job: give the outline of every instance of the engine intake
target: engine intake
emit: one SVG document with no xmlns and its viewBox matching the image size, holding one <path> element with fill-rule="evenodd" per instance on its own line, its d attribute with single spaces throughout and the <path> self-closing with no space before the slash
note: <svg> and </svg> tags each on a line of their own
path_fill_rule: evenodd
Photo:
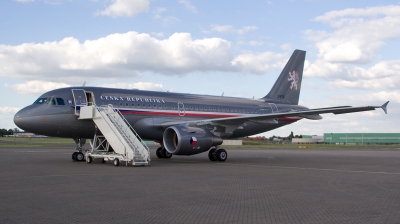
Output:
<svg viewBox="0 0 400 224">
<path fill-rule="evenodd" d="M 201 128 L 184 126 L 172 126 L 167 128 L 164 132 L 163 137 L 163 141 L 165 149 L 170 153 L 177 155 L 192 155 L 204 152 L 209 150 L 213 146 L 222 144 L 223 140 L 219 137 L 215 136 L 207 130 Z"/>
</svg>

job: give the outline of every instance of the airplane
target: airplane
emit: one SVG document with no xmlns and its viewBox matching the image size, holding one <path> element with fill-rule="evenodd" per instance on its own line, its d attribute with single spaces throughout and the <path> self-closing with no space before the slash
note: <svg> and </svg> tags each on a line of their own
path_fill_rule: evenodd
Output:
<svg viewBox="0 0 400 224">
<path fill-rule="evenodd" d="M 386 114 L 389 101 L 380 106 L 363 106 L 359 107 L 345 106 L 311 109 L 304 106 L 298 105 L 303 74 L 306 52 L 301 50 L 295 50 L 268 94 L 259 99 L 252 99 L 223 96 L 200 95 L 183 93 L 148 91 L 133 89 L 125 89 L 90 87 L 71 87 L 52 90 L 41 95 L 33 104 L 26 107 L 17 112 L 14 117 L 14 123 L 23 130 L 38 134 L 56 137 L 73 138 L 77 145 L 72 156 L 73 161 L 84 161 L 82 147 L 88 139 L 93 138 L 95 131 L 95 123 L 91 120 L 79 120 L 78 117 L 81 107 L 90 103 L 94 105 L 111 105 L 120 111 L 142 139 L 155 141 L 161 145 L 156 152 L 157 158 L 169 158 L 173 155 L 192 155 L 209 151 L 208 156 L 211 161 L 226 161 L 228 154 L 221 146 L 223 139 L 229 139 L 249 136 L 265 132 L 305 119 L 317 120 L 322 119 L 321 114 L 341 114 L 374 110 L 381 107 Z"/>
</svg>

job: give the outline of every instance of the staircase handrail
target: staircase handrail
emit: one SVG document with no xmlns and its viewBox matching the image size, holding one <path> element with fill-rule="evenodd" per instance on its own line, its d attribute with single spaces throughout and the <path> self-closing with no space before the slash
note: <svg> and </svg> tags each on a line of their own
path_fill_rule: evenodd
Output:
<svg viewBox="0 0 400 224">
<path fill-rule="evenodd" d="M 115 120 L 118 122 L 119 119 L 123 119 L 122 120 L 132 132 L 139 141 L 143 146 L 147 152 L 148 154 L 147 160 L 150 161 L 150 150 L 147 145 L 146 145 L 142 139 L 129 123 L 126 119 L 118 109 L 114 108 L 112 104 L 108 104 L 107 106 L 101 106 L 101 110 L 102 109 L 110 108 L 113 112 L 116 112 L 119 116 L 116 119 L 115 117 L 113 118 L 118 120 Z M 131 146 L 134 146 L 131 141 L 125 133 L 127 131 L 122 129 L 121 127 L 116 127 L 121 130 L 122 133 Z"/>
</svg>

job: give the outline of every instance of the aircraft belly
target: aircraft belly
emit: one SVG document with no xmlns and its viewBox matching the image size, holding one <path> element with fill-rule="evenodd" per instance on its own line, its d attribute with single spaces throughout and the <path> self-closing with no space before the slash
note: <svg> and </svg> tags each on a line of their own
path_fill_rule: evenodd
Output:
<svg viewBox="0 0 400 224">
<path fill-rule="evenodd" d="M 233 132 L 232 135 L 229 136 L 229 138 L 237 138 L 249 136 L 259 134 L 265 132 L 284 126 L 296 122 L 294 121 L 279 121 L 279 123 L 277 124 L 263 124 L 251 122 L 246 122 L 247 125 L 242 129 L 238 129 Z"/>
</svg>

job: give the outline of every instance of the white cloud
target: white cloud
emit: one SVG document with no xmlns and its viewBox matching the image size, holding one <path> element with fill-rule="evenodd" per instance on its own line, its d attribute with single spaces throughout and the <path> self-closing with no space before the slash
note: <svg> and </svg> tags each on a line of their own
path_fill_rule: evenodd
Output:
<svg viewBox="0 0 400 224">
<path fill-rule="evenodd" d="M 190 11 L 194 13 L 197 13 L 197 10 L 195 6 L 193 5 L 192 4 L 189 0 L 178 0 L 178 2 L 182 4 Z"/>
<path fill-rule="evenodd" d="M 230 25 L 211 25 L 211 31 L 214 31 L 224 33 L 228 32 L 232 33 L 236 33 L 240 35 L 242 35 L 248 32 L 253 30 L 257 30 L 258 28 L 255 26 L 245 26 L 241 28 L 237 29 Z"/>
<path fill-rule="evenodd" d="M 374 7 L 363 9 L 348 9 L 329 12 L 315 18 L 315 21 L 323 22 L 335 29 L 332 32 L 307 30 L 305 33 L 309 40 L 316 41 L 315 45 L 319 49 L 319 53 L 318 57 L 328 62 L 337 63 L 369 63 L 375 58 L 375 54 L 386 41 L 391 39 L 400 37 L 400 11 L 400 6 L 390 5 L 391 6 Z"/>
<path fill-rule="evenodd" d="M 161 20 L 164 24 L 165 25 L 173 24 L 173 23 L 181 21 L 179 19 L 173 16 L 163 16 L 162 14 L 168 11 L 166 10 L 168 9 L 160 7 L 152 11 L 153 15 L 154 13 L 154 18 Z"/>
<path fill-rule="evenodd" d="M 54 89 L 66 87 L 69 87 L 69 85 L 64 83 L 59 83 L 42 81 L 34 80 L 33 81 L 29 81 L 24 83 L 11 85 L 8 84 L 4 84 L 5 87 L 14 89 L 18 94 L 33 94 L 46 92 Z"/>
<path fill-rule="evenodd" d="M 249 45 L 254 46 L 260 46 L 264 45 L 264 42 L 262 41 L 249 41 Z"/>
<path fill-rule="evenodd" d="M 373 17 L 380 16 L 378 15 L 384 16 L 388 15 L 389 16 L 398 16 L 400 12 L 400 6 L 394 5 L 390 5 L 386 6 L 370 7 L 363 9 L 349 8 L 349 9 L 334 11 L 328 12 L 321 16 L 316 17 L 315 20 L 320 21 L 331 22 L 338 18 L 347 17 L 360 17 L 364 16 Z M 336 25 L 337 22 L 332 23 Z"/>
<path fill-rule="evenodd" d="M 309 30 L 305 31 L 305 35 L 309 40 L 314 42 L 319 52 L 317 59 L 314 63 L 306 62 L 304 71 L 305 77 L 323 77 L 330 81 L 328 86 L 332 88 L 368 89 L 379 90 L 399 89 L 400 85 L 400 76 L 397 75 L 400 68 L 400 60 L 382 61 L 370 66 L 370 68 L 366 68 L 365 64 L 370 64 L 376 57 L 377 52 L 387 41 L 400 37 L 400 21 L 400 6 L 389 5 L 391 6 L 374 7 L 359 9 L 348 9 L 328 12 L 315 18 L 315 21 L 326 23 L 334 30 L 330 31 L 321 31 Z"/>
<path fill-rule="evenodd" d="M 65 38 L 61 41 L 47 42 L 37 44 L 33 43 L 27 43 L 15 46 L 5 45 L 0 45 L 0 77 L 16 77 L 31 80 L 44 79 L 48 81 L 79 84 L 88 78 L 133 77 L 139 73 L 147 71 L 167 75 L 182 75 L 194 72 L 226 71 L 233 72 L 248 72 L 261 73 L 265 72 L 278 61 L 282 60 L 282 55 L 267 52 L 255 54 L 250 53 L 234 56 L 231 51 L 231 43 L 221 38 L 192 39 L 189 33 L 176 33 L 165 39 L 159 40 L 147 34 L 141 34 L 134 32 L 120 34 L 113 34 L 94 40 L 87 40 L 81 43 L 77 39 L 70 37 Z"/>
<path fill-rule="evenodd" d="M 304 70 L 305 77 L 322 77 L 330 79 L 329 86 L 335 88 L 368 89 L 380 90 L 389 89 L 400 89 L 400 76 L 397 74 L 400 69 L 400 60 L 386 61 L 380 62 L 367 69 L 359 67 L 350 68 L 342 64 L 326 62 L 322 60 L 318 60 L 312 64 L 305 62 L 305 72 Z"/>
<path fill-rule="evenodd" d="M 339 77 L 343 75 L 346 75 L 347 71 L 344 65 L 333 63 L 327 62 L 323 60 L 318 60 L 313 63 L 311 63 L 308 61 L 305 62 L 304 69 L 304 76 L 307 77 Z"/>
<path fill-rule="evenodd" d="M 264 73 L 268 71 L 272 68 L 277 68 L 282 66 L 278 63 L 285 58 L 285 55 L 281 54 L 277 54 L 272 52 L 262 52 L 264 53 L 254 54 L 242 54 L 238 56 L 233 60 L 232 61 L 232 65 L 239 67 L 241 67 L 243 72 L 260 73 L 258 74 Z"/>
<path fill-rule="evenodd" d="M 285 51 L 287 51 L 291 49 L 291 45 L 288 43 L 281 45 L 281 49 Z"/>
<path fill-rule="evenodd" d="M 62 0 L 42 0 L 43 3 L 49 4 L 56 5 L 60 4 Z M 12 0 L 17 2 L 26 3 L 35 2 L 35 0 Z"/>
<path fill-rule="evenodd" d="M 44 3 L 54 5 L 58 5 L 62 3 L 62 0 L 43 0 Z"/>
<path fill-rule="evenodd" d="M 104 15 L 111 16 L 115 17 L 122 16 L 130 17 L 143 12 L 148 12 L 149 8 L 149 0 L 112 0 L 112 4 L 105 9 L 105 10 L 95 13 L 95 15 Z"/>
<path fill-rule="evenodd" d="M 158 84 L 147 82 L 139 82 L 137 83 L 125 83 L 109 84 L 105 84 L 100 86 L 103 87 L 116 88 L 129 89 L 134 89 L 145 90 L 162 91 L 164 90 L 162 84 Z"/>
<path fill-rule="evenodd" d="M 4 107 L 0 107 L 0 114 L 14 114 L 20 110 L 20 108 L 13 107 L 9 107 L 8 106 Z"/>
</svg>

